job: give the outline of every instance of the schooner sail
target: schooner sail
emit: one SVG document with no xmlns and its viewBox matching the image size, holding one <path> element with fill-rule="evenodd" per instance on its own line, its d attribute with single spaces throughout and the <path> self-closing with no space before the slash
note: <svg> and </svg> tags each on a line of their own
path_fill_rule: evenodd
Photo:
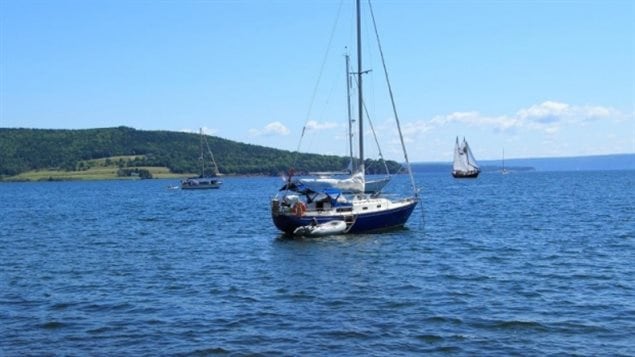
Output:
<svg viewBox="0 0 635 357">
<path fill-rule="evenodd" d="M 455 144 L 452 176 L 456 178 L 476 178 L 480 172 L 480 168 L 474 157 L 470 148 L 464 137 L 460 144 L 457 136 Z"/>
</svg>

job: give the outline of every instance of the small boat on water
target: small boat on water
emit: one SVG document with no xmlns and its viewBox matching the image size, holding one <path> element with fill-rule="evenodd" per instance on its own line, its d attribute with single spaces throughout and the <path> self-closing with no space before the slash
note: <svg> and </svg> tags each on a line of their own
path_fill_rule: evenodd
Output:
<svg viewBox="0 0 635 357">
<path fill-rule="evenodd" d="M 455 178 L 476 178 L 480 172 L 480 168 L 474 157 L 468 144 L 464 137 L 460 144 L 457 136 L 454 151 L 454 157 L 452 175 Z"/>
<path fill-rule="evenodd" d="M 203 131 L 200 128 L 200 155 L 199 160 L 201 163 L 201 174 L 196 177 L 190 177 L 185 179 L 180 182 L 180 188 L 186 190 L 215 189 L 220 188 L 222 182 L 218 177 L 220 174 L 215 160 Z M 211 160 L 211 173 L 206 173 L 206 164 L 205 153 L 203 143 L 206 147 Z"/>
<path fill-rule="evenodd" d="M 348 227 L 347 223 L 342 220 L 333 220 L 322 223 L 317 223 L 317 220 L 312 222 L 312 224 L 307 225 L 298 227 L 294 230 L 293 234 L 299 236 L 307 236 L 312 237 L 334 235 L 345 233 Z"/>
<path fill-rule="evenodd" d="M 214 177 L 210 176 L 204 177 L 206 176 L 200 176 L 198 177 L 192 177 L 181 181 L 181 189 L 189 190 L 198 189 L 216 189 L 221 187 L 222 181 Z"/>
<path fill-rule="evenodd" d="M 507 175 L 509 172 L 505 167 L 505 159 L 504 150 L 503 148 L 502 155 L 502 168 L 501 172 L 503 175 Z"/>
</svg>

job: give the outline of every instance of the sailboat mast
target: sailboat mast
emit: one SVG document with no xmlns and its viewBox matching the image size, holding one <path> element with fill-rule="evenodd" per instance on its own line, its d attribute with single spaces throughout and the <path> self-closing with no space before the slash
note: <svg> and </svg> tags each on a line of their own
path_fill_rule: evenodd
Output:
<svg viewBox="0 0 635 357">
<path fill-rule="evenodd" d="M 201 161 L 201 177 L 205 176 L 205 166 L 203 143 L 203 133 L 202 128 L 199 129 L 200 139 L 200 156 L 199 160 Z"/>
<path fill-rule="evenodd" d="M 346 63 L 346 70 L 347 102 L 348 129 L 349 143 L 349 152 L 351 169 L 351 173 L 355 171 L 354 169 L 353 150 L 353 145 L 352 140 L 353 136 L 352 127 L 352 123 L 350 97 L 350 89 L 351 85 L 350 72 L 350 58 L 347 52 L 345 55 Z"/>
<path fill-rule="evenodd" d="M 359 131 L 358 135 L 359 139 L 359 159 L 360 157 L 359 169 L 363 174 L 365 170 L 364 165 L 363 136 L 363 113 L 362 84 L 362 60 L 361 25 L 361 19 L 360 0 L 356 0 L 356 5 L 357 29 L 357 62 L 358 104 L 358 111 Z"/>
</svg>

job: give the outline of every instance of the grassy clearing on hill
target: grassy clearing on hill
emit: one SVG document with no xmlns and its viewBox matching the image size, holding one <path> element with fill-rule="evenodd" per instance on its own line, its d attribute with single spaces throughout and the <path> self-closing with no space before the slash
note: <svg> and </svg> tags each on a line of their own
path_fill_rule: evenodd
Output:
<svg viewBox="0 0 635 357">
<path fill-rule="evenodd" d="M 139 179 L 139 176 L 121 176 L 117 174 L 120 168 L 131 170 L 137 169 L 141 170 L 145 169 L 151 173 L 153 178 L 172 178 L 176 179 L 192 175 L 184 174 L 174 174 L 166 167 L 132 166 L 120 167 L 118 163 L 127 162 L 144 157 L 140 155 L 129 155 L 127 156 L 114 156 L 112 157 L 79 161 L 77 167 L 82 168 L 75 171 L 53 170 L 35 170 L 22 173 L 18 175 L 4 178 L 4 181 L 45 181 L 52 180 L 56 181 L 75 180 L 101 180 L 120 179 L 122 180 Z"/>
<path fill-rule="evenodd" d="M 15 176 L 7 177 L 3 181 L 42 181 L 53 180 L 57 181 L 76 180 L 103 180 L 118 179 L 122 180 L 139 179 L 137 176 L 123 177 L 117 175 L 118 167 L 98 167 L 80 171 L 43 170 L 28 171 Z M 172 178 L 176 179 L 185 177 L 189 175 L 171 173 L 167 167 L 135 167 L 139 169 L 147 169 L 152 174 L 153 178 L 159 179 L 166 178 Z"/>
</svg>

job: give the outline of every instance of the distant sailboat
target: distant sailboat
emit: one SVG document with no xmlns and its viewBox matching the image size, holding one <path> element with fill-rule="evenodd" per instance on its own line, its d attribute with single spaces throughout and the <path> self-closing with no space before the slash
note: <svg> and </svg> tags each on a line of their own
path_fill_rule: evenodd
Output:
<svg viewBox="0 0 635 357">
<path fill-rule="evenodd" d="M 181 189 L 188 190 L 215 189 L 220 188 L 222 181 L 217 177 L 220 176 L 217 164 L 211 151 L 205 135 L 203 133 L 202 129 L 200 129 L 200 155 L 199 160 L 201 163 L 201 171 L 200 175 L 196 177 L 192 177 L 182 180 L 180 184 Z M 206 164 L 205 153 L 203 144 L 205 144 L 208 153 L 210 157 L 212 167 L 210 167 L 211 173 L 206 173 Z"/>
<path fill-rule="evenodd" d="M 502 168 L 501 173 L 504 175 L 508 174 L 509 172 L 505 167 L 505 154 L 504 149 L 503 147 L 502 156 Z"/>
<path fill-rule="evenodd" d="M 455 178 L 476 178 L 480 172 L 480 168 L 474 157 L 468 144 L 464 137 L 460 144 L 457 136 L 454 151 L 454 156 L 452 176 Z"/>
</svg>

